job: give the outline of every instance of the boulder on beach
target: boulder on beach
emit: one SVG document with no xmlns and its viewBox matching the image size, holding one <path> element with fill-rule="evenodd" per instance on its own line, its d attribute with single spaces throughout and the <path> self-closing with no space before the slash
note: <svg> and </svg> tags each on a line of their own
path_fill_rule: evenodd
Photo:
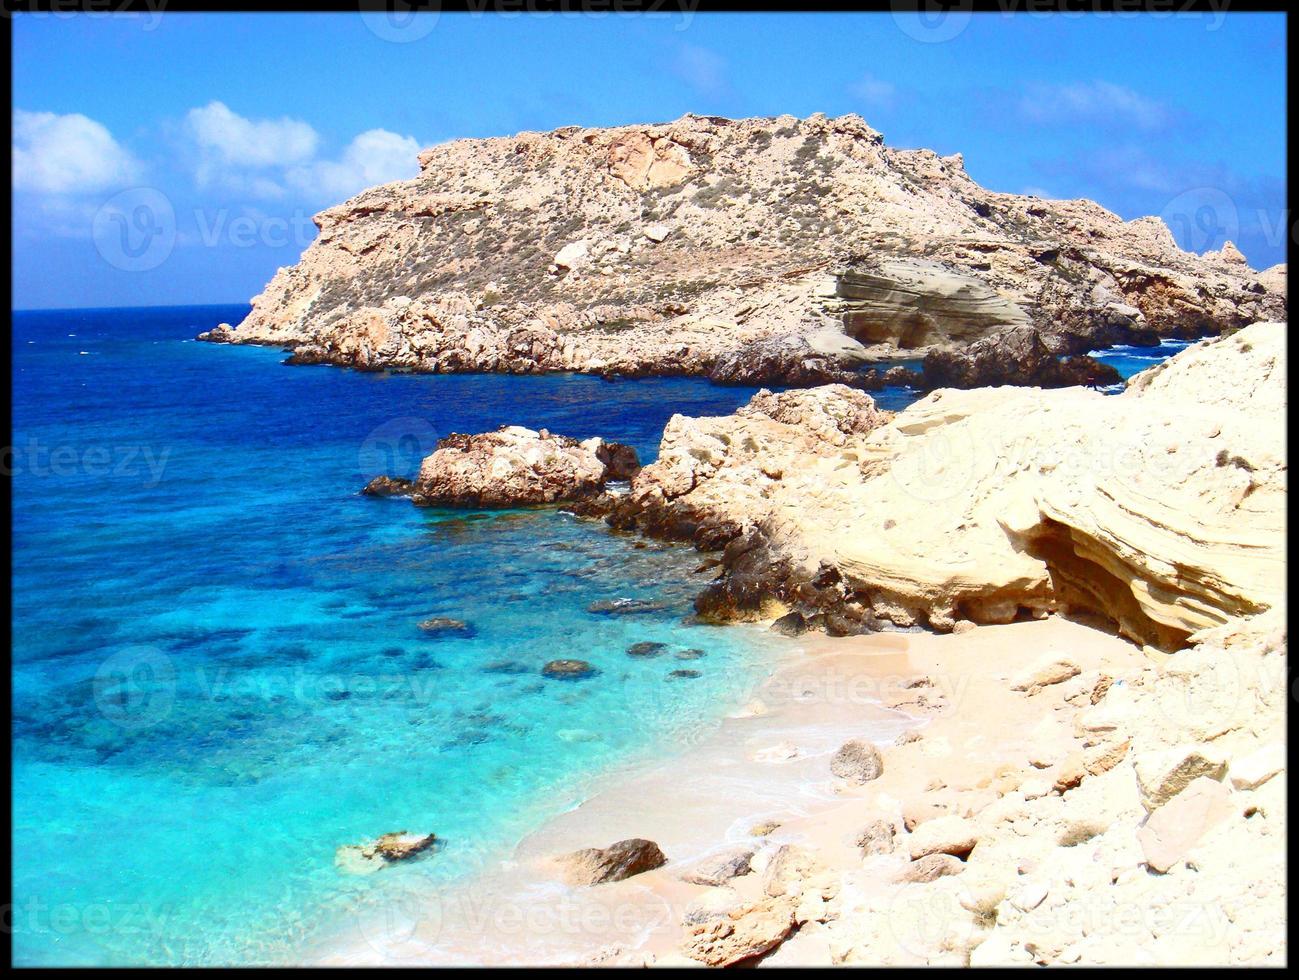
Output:
<svg viewBox="0 0 1299 980">
<path fill-rule="evenodd" d="M 883 771 L 883 761 L 878 749 L 870 741 L 854 740 L 844 744 L 832 757 L 830 767 L 832 774 L 855 784 L 863 784 L 879 777 Z"/>
<path fill-rule="evenodd" d="M 557 858 L 563 879 L 569 884 L 575 886 L 592 885 L 622 880 L 662 866 L 668 860 L 655 842 L 644 839 L 633 838 L 619 841 L 605 848 L 585 848 Z"/>
</svg>

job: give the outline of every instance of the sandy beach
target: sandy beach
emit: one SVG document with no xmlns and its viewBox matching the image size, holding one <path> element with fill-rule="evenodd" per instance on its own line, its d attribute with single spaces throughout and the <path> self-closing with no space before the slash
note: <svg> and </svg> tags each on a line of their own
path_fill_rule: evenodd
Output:
<svg viewBox="0 0 1299 980">
<path fill-rule="evenodd" d="M 524 963 L 694 964 L 680 953 L 683 918 L 692 904 L 720 890 L 687 882 L 681 877 L 709 857 L 746 844 L 760 849 L 791 843 L 813 847 L 829 864 L 862 866 L 856 835 L 881 810 L 977 797 L 992 799 L 999 784 L 1013 781 L 1034 746 L 1050 740 L 1041 726 L 1054 720 L 1044 700 L 1012 691 L 1010 679 L 1042 657 L 1066 656 L 1086 672 L 1128 667 L 1143 660 L 1139 648 L 1106 632 L 1057 616 L 1038 621 L 983 627 L 959 635 L 896 631 L 840 639 L 811 634 L 789 640 L 789 655 L 760 686 L 744 710 L 726 719 L 714 734 L 670 759 L 601 780 L 583 804 L 548 822 L 520 843 L 514 856 L 448 893 L 429 895 L 412 888 L 395 897 L 387 917 L 356 922 L 356 931 L 321 959 L 325 964 Z M 571 888 L 559 882 L 553 856 L 634 836 L 656 841 L 670 860 L 661 869 L 597 887 Z M 863 787 L 850 787 L 830 774 L 829 759 L 845 741 L 865 737 L 887 751 L 884 775 Z M 828 952 L 811 929 L 772 955 L 770 963 L 828 962 Z M 897 861 L 875 861 L 861 885 L 889 894 Z M 733 882 L 741 898 L 760 895 L 761 877 L 753 873 Z M 922 738 L 897 746 L 899 735 L 919 730 Z M 1062 721 L 1054 737 L 1069 738 Z"/>
</svg>

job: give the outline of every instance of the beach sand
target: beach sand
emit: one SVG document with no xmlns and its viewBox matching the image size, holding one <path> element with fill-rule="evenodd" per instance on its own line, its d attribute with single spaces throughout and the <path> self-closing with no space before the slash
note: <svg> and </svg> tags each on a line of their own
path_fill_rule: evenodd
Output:
<svg viewBox="0 0 1299 980">
<path fill-rule="evenodd" d="M 1129 668 L 1143 659 L 1141 649 L 1098 628 L 1054 616 L 1042 620 L 976 628 L 966 633 L 888 632 L 839 639 L 813 633 L 789 640 L 789 656 L 776 665 L 746 707 L 697 744 L 682 746 L 678 755 L 600 780 L 582 804 L 550 820 L 520 843 L 514 855 L 460 885 L 434 894 L 414 886 L 399 890 L 381 916 L 367 916 L 318 959 L 328 965 L 507 964 L 698 964 L 682 955 L 683 917 L 692 903 L 724 891 L 682 881 L 682 874 L 707 856 L 745 844 L 759 849 L 755 864 L 781 843 L 809 845 L 829 867 L 863 869 L 860 887 L 896 890 L 897 859 L 864 858 L 854 841 L 871 819 L 911 807 L 994 798 L 1001 782 L 1019 783 L 1035 751 L 1070 740 L 1065 712 L 1057 722 L 1050 699 L 1012 691 L 1013 679 L 1034 663 L 1065 656 L 1084 671 Z M 635 837 L 656 841 L 669 860 L 664 867 L 621 881 L 576 889 L 561 883 L 553 856 Z M 887 750 L 883 776 L 862 786 L 852 787 L 830 774 L 830 757 L 844 742 L 864 738 Z M 806 928 L 765 961 L 771 964 L 829 963 L 824 936 Z M 750 874 L 729 882 L 744 901 L 761 895 L 762 875 Z M 923 737 L 895 746 L 899 734 L 918 729 Z"/>
</svg>

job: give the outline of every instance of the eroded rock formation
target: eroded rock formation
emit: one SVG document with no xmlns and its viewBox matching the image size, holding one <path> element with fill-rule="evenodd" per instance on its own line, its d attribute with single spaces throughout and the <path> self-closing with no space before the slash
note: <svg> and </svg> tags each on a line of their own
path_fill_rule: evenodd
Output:
<svg viewBox="0 0 1299 980">
<path fill-rule="evenodd" d="M 721 577 L 698 598 L 697 609 L 711 618 L 762 619 L 795 612 L 806 622 L 845 634 L 879 619 L 949 630 L 960 620 L 988 624 L 1062 609 L 1097 614 L 1115 623 L 1125 635 L 1163 649 L 1178 649 L 1201 631 L 1272 608 L 1282 599 L 1287 468 L 1284 442 L 1285 324 L 1260 323 L 1218 340 L 1202 342 L 1137 377 L 1125 393 L 1112 397 L 1079 388 L 1049 391 L 1011 387 L 937 391 L 896 416 L 877 410 L 867 394 L 839 386 L 757 396 L 731 417 L 692 419 L 676 415 L 666 427 L 658 460 L 640 471 L 627 494 L 588 501 L 587 513 L 605 513 L 612 524 L 721 551 Z"/>
</svg>

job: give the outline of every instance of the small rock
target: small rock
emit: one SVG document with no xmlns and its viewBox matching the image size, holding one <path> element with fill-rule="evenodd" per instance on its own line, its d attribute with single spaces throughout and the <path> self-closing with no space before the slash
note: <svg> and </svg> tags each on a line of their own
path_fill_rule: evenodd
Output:
<svg viewBox="0 0 1299 980">
<path fill-rule="evenodd" d="M 960 874 L 967 866 L 959 859 L 948 854 L 935 853 L 924 856 L 908 865 L 894 877 L 894 881 L 900 883 L 927 883 L 942 877 Z"/>
<path fill-rule="evenodd" d="M 943 853 L 964 858 L 974 849 L 980 839 L 973 823 L 959 816 L 951 815 L 936 818 L 919 825 L 912 833 L 908 842 L 912 859 L 917 860 L 929 854 Z"/>
<path fill-rule="evenodd" d="M 1286 746 L 1280 742 L 1273 742 L 1238 760 L 1234 760 L 1230 765 L 1229 774 L 1232 786 L 1238 790 L 1253 790 L 1262 785 L 1286 768 Z"/>
<path fill-rule="evenodd" d="M 655 842 L 636 838 L 619 841 L 606 848 L 588 848 L 573 852 L 558 859 L 563 869 L 564 881 L 573 886 L 591 885 L 622 880 L 662 866 L 668 860 Z"/>
<path fill-rule="evenodd" d="M 663 654 L 668 649 L 668 645 L 660 642 L 644 641 L 640 641 L 629 646 L 626 651 L 627 655 L 634 657 L 641 658 L 657 657 Z"/>
<path fill-rule="evenodd" d="M 369 843 L 339 847 L 336 852 L 336 864 L 342 870 L 356 874 L 367 874 L 377 870 L 389 863 L 407 860 L 433 847 L 437 840 L 435 833 L 422 835 L 399 831 L 384 834 Z"/>
<path fill-rule="evenodd" d="M 666 225 L 659 223 L 647 226 L 644 232 L 646 238 L 655 243 L 659 243 L 665 240 L 671 233 L 671 229 Z"/>
<path fill-rule="evenodd" d="M 1185 789 L 1192 781 L 1203 776 L 1220 780 L 1226 773 L 1227 763 L 1211 749 L 1197 744 L 1187 744 L 1163 750 L 1148 752 L 1135 759 L 1135 769 L 1143 803 L 1148 811 L 1154 811 Z"/>
<path fill-rule="evenodd" d="M 759 837 L 765 837 L 781 827 L 781 821 L 769 820 L 757 823 L 750 828 L 748 832 L 750 836 Z"/>
<path fill-rule="evenodd" d="M 967 633 L 976 629 L 976 624 L 969 620 L 962 619 L 955 622 L 951 632 L 958 635 Z"/>
<path fill-rule="evenodd" d="M 715 886 L 750 872 L 750 863 L 756 849 L 751 846 L 739 845 L 703 859 L 682 876 L 685 881 L 695 884 Z"/>
<path fill-rule="evenodd" d="M 832 757 L 830 767 L 832 774 L 858 785 L 866 783 L 879 777 L 883 771 L 882 757 L 874 744 L 864 740 L 854 740 L 844 744 Z"/>
<path fill-rule="evenodd" d="M 732 911 L 729 915 L 694 927 L 688 932 L 684 947 L 686 954 L 692 958 L 714 967 L 730 966 L 752 960 L 773 950 L 792 934 L 795 928 L 796 900 L 788 895 L 768 898 Z"/>
<path fill-rule="evenodd" d="M 668 679 L 695 679 L 702 676 L 701 671 L 690 669 L 677 669 L 670 672 L 667 676 Z"/>
<path fill-rule="evenodd" d="M 801 635 L 807 631 L 807 625 L 803 615 L 795 611 L 785 614 L 771 623 L 770 630 L 779 634 L 791 637 Z"/>
<path fill-rule="evenodd" d="M 881 819 L 872 822 L 856 838 L 856 846 L 862 850 L 864 856 L 869 856 L 890 854 L 894 851 L 896 830 L 895 826 L 889 821 Z"/>
<path fill-rule="evenodd" d="M 426 634 L 433 635 L 456 633 L 466 635 L 472 633 L 472 627 L 464 621 L 447 617 L 433 617 L 422 621 L 418 624 L 418 628 Z"/>
<path fill-rule="evenodd" d="M 1010 900 L 1013 906 L 1023 912 L 1028 912 L 1038 907 L 1046 899 L 1048 892 L 1048 887 L 1040 882 L 1030 882 L 1023 886 Z"/>
<path fill-rule="evenodd" d="M 384 476 L 376 476 L 363 488 L 362 493 L 369 496 L 384 497 L 408 496 L 413 491 L 413 485 L 411 481 L 403 479 Z"/>
<path fill-rule="evenodd" d="M 686 649 L 678 652 L 674 655 L 676 659 L 689 661 L 706 657 L 706 651 L 696 648 Z"/>
<path fill-rule="evenodd" d="M 1054 658 L 1030 668 L 1013 685 L 1012 690 L 1032 693 L 1035 689 L 1060 683 L 1073 677 L 1081 672 L 1078 665 L 1066 659 Z"/>
<path fill-rule="evenodd" d="M 1201 776 L 1150 815 L 1137 833 L 1147 865 L 1158 873 L 1165 873 L 1187 855 L 1204 834 L 1226 818 L 1230 812 L 1230 789 L 1212 777 Z"/>
<path fill-rule="evenodd" d="M 551 661 L 544 665 L 541 672 L 543 676 L 555 679 L 578 679 L 590 677 L 597 673 L 596 668 L 591 664 L 583 660 L 571 659 L 561 659 Z"/>
<path fill-rule="evenodd" d="M 688 905 L 684 911 L 683 922 L 687 927 L 697 925 L 727 916 L 741 906 L 742 900 L 734 888 L 727 887 L 710 887 Z"/>
</svg>

